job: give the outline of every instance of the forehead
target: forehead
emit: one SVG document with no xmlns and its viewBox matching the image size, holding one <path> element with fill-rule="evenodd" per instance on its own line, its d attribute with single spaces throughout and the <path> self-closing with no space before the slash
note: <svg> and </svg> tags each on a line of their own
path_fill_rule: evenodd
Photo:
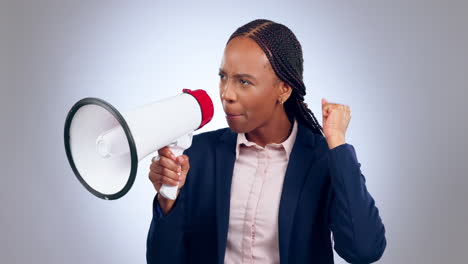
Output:
<svg viewBox="0 0 468 264">
<path fill-rule="evenodd" d="M 268 59 L 264 52 L 260 47 L 255 41 L 248 37 L 240 36 L 232 39 L 225 48 L 223 56 L 222 65 L 223 70 L 228 71 L 248 73 L 254 73 L 260 71 L 267 70 L 270 66 Z"/>
</svg>

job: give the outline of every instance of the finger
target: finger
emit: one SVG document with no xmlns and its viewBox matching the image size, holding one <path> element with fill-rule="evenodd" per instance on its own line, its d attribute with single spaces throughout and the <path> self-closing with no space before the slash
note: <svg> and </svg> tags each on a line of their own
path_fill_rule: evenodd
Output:
<svg viewBox="0 0 468 264">
<path fill-rule="evenodd" d="M 158 150 L 158 152 L 159 156 L 163 156 L 171 159 L 175 161 L 176 157 L 175 156 L 172 152 L 168 146 L 166 146 Z"/>
<path fill-rule="evenodd" d="M 162 180 L 163 177 L 162 176 L 158 174 L 157 179 L 156 177 L 154 181 L 152 181 L 152 183 L 155 187 L 159 187 L 157 188 L 155 189 L 159 190 L 159 188 L 163 183 Z"/>
<path fill-rule="evenodd" d="M 163 175 L 155 173 L 150 173 L 149 177 L 151 181 L 154 185 L 161 184 L 165 184 L 173 186 L 179 185 L 179 181 L 175 180 L 172 179 Z"/>
<path fill-rule="evenodd" d="M 151 170 L 155 171 L 159 165 L 159 163 L 160 157 L 158 156 L 156 156 L 151 159 L 150 168 L 150 172 Z"/>
<path fill-rule="evenodd" d="M 162 183 L 162 180 L 164 176 L 158 173 L 150 172 L 149 175 L 149 180 L 154 184 Z"/>
<path fill-rule="evenodd" d="M 329 108 L 327 114 L 328 115 L 326 117 L 330 116 L 332 113 L 336 111 L 336 109 Z"/>
<path fill-rule="evenodd" d="M 322 112 L 325 112 L 325 108 L 328 103 L 328 101 L 324 98 L 322 98 L 321 102 L 322 108 Z"/>
<path fill-rule="evenodd" d="M 322 99 L 322 112 L 323 116 L 326 116 L 327 114 L 327 104 L 325 99 Z"/>
<path fill-rule="evenodd" d="M 322 99 L 322 112 L 324 117 L 327 117 L 334 109 L 338 109 L 342 106 L 339 104 L 335 103 L 331 103 L 325 99 L 323 97 Z"/>
<path fill-rule="evenodd" d="M 334 103 L 327 103 L 327 105 L 323 108 L 325 109 L 324 114 L 329 115 L 333 110 L 344 111 L 345 111 L 345 105 Z"/>
<path fill-rule="evenodd" d="M 172 186 L 177 186 L 179 185 L 179 181 L 177 180 L 172 179 L 168 177 L 162 177 L 161 179 L 161 183 L 164 184 Z"/>
<path fill-rule="evenodd" d="M 163 166 L 162 167 L 159 163 L 159 161 L 155 161 L 150 164 L 150 171 L 156 173 L 161 173 Z"/>
<path fill-rule="evenodd" d="M 179 180 L 180 176 L 177 171 L 175 172 L 170 169 L 164 167 L 160 165 L 156 165 L 155 167 L 151 167 L 150 169 L 150 173 L 158 174 L 171 178 L 175 180 Z"/>
<path fill-rule="evenodd" d="M 156 183 L 167 183 L 173 185 L 181 180 L 179 178 L 178 175 L 175 179 L 166 175 L 161 173 L 151 172 L 149 174 L 149 178 L 151 182 Z"/>
<path fill-rule="evenodd" d="M 166 177 L 168 177 L 176 181 L 179 181 L 180 177 L 180 174 L 173 171 L 167 168 L 162 168 L 161 174 Z"/>
<path fill-rule="evenodd" d="M 157 172 L 155 173 L 160 173 L 163 166 L 160 163 L 162 158 L 163 159 L 168 159 L 164 157 L 159 157 L 159 155 L 157 159 L 153 158 L 151 163 L 150 166 L 150 171 Z"/>
<path fill-rule="evenodd" d="M 167 168 L 175 172 L 176 173 L 180 172 L 180 166 L 174 161 L 166 157 L 161 157 L 158 163 L 157 165 L 156 163 L 155 167 L 155 169 L 158 164 L 161 166 L 165 168 Z"/>
<path fill-rule="evenodd" d="M 323 118 L 329 117 L 328 116 L 328 111 L 327 110 L 323 110 L 322 113 Z"/>
<path fill-rule="evenodd" d="M 335 107 L 334 104 L 328 103 L 327 104 L 323 106 L 323 108 L 322 113 L 324 117 L 328 117 L 331 112 Z"/>
</svg>

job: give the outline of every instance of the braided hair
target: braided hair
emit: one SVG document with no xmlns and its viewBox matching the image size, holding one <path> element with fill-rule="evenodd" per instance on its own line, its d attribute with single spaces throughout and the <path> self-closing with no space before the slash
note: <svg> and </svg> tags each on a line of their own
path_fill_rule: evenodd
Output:
<svg viewBox="0 0 468 264">
<path fill-rule="evenodd" d="M 323 130 L 313 113 L 304 101 L 304 97 L 307 93 L 303 81 L 303 58 L 301 45 L 291 30 L 287 27 L 281 24 L 265 19 L 258 19 L 250 22 L 239 28 L 232 34 L 227 42 L 228 43 L 234 38 L 240 36 L 248 37 L 254 40 L 262 49 L 265 53 L 272 67 L 278 78 L 286 83 L 293 89 L 290 97 L 284 104 L 285 110 L 288 117 L 291 120 L 297 119 L 298 122 L 306 126 L 314 133 L 323 134 Z"/>
</svg>

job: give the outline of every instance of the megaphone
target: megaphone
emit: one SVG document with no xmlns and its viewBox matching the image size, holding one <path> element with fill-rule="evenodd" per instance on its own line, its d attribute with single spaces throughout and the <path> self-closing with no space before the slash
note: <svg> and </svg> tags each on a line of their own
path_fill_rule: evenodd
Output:
<svg viewBox="0 0 468 264">
<path fill-rule="evenodd" d="M 84 98 L 75 103 L 69 112 L 65 122 L 64 139 L 66 154 L 71 167 L 75 175 L 84 187 L 95 196 L 107 200 L 112 200 L 120 198 L 128 192 L 132 186 L 136 177 L 138 162 L 150 154 L 167 145 L 176 156 L 182 155 L 183 151 L 191 146 L 194 131 L 202 127 L 212 119 L 214 111 L 212 100 L 204 90 L 195 90 L 183 89 L 181 94 L 145 105 L 121 114 L 115 107 L 100 98 Z M 178 186 L 163 185 L 160 189 L 160 194 L 169 199 L 176 199 Z"/>
</svg>

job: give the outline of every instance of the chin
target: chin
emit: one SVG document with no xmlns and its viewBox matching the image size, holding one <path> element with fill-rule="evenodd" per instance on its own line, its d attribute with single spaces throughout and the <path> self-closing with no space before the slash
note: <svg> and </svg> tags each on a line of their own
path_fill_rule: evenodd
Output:
<svg viewBox="0 0 468 264">
<path fill-rule="evenodd" d="M 228 122 L 227 120 L 228 125 L 233 132 L 238 133 L 246 133 L 248 132 L 244 126 L 237 123 L 238 122 L 233 122 L 228 120 Z"/>
</svg>

